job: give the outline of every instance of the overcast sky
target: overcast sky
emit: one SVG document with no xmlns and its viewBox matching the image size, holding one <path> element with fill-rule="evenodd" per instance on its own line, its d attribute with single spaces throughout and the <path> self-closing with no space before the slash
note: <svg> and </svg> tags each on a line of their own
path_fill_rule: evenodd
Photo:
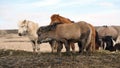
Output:
<svg viewBox="0 0 120 68">
<path fill-rule="evenodd" d="M 76 22 L 79 21 L 84 21 L 88 22 L 93 25 L 95 26 L 112 25 L 116 25 L 120 26 L 120 0 L 0 0 L 0 29 L 16 29 L 18 28 L 17 23 L 20 21 L 25 19 L 30 20 L 34 22 L 39 23 L 39 26 L 48 25 L 50 22 L 50 16 L 53 14 L 58 14 L 62 16 L 70 19 Z"/>
</svg>

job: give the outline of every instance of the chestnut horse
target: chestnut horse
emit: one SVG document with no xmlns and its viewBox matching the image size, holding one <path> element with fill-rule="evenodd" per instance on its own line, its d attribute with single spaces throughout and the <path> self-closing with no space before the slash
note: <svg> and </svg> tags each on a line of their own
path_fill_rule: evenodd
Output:
<svg viewBox="0 0 120 68">
<path fill-rule="evenodd" d="M 64 24 L 69 24 L 74 23 L 74 22 L 67 18 L 63 17 L 58 14 L 53 14 L 51 17 L 51 21 L 50 25 L 54 24 L 55 23 L 59 23 L 57 22 Z M 73 42 L 70 42 L 70 46 L 71 46 L 73 52 L 75 52 L 75 46 Z M 54 46 L 57 47 L 57 45 L 52 45 L 53 44 L 58 44 L 56 43 L 58 42 L 54 43 L 56 41 L 51 41 L 51 43 L 50 43 L 52 47 Z M 52 48 L 52 50 L 53 50 L 53 49 Z"/>
<path fill-rule="evenodd" d="M 99 39 L 95 37 L 97 37 L 96 34 L 97 36 L 95 28 L 91 25 L 92 24 L 86 23 L 90 26 L 88 27 L 91 27 L 92 31 L 92 35 L 91 38 L 92 36 L 91 41 L 89 45 L 91 46 L 90 50 L 93 51 L 95 51 L 95 49 L 98 49 L 99 45 L 96 40 L 97 39 Z M 64 17 L 63 17 L 58 14 L 53 14 L 51 17 L 51 23 L 50 24 L 56 23 L 59 22 L 69 24 L 74 22 L 69 19 Z M 75 50 L 75 47 L 73 43 L 71 42 L 72 49 Z M 97 44 L 97 48 L 96 46 Z M 96 43 L 95 44 L 95 42 L 96 42 Z"/>
<path fill-rule="evenodd" d="M 91 27 L 89 27 L 88 23 L 87 23 L 83 21 L 79 21 L 81 22 L 68 24 L 55 23 L 51 25 L 40 27 L 37 32 L 38 36 L 38 42 L 42 43 L 43 42 L 48 42 L 54 39 L 55 40 L 58 42 L 61 42 L 65 44 L 66 52 L 70 52 L 70 43 L 72 42 L 77 43 L 81 42 L 82 46 L 80 44 L 79 48 L 79 52 L 83 53 L 84 49 L 87 49 L 85 50 L 90 51 L 89 48 L 90 50 L 89 46 L 90 47 L 89 45 L 91 41 L 90 42 L 91 38 L 92 31 Z M 62 51 L 60 50 L 62 49 L 58 50 L 59 51 L 58 53 Z"/>
</svg>

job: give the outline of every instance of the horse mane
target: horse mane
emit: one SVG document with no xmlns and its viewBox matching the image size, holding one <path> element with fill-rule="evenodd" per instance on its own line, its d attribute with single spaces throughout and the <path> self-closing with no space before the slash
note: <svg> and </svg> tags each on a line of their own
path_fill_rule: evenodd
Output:
<svg viewBox="0 0 120 68">
<path fill-rule="evenodd" d="M 28 20 L 24 20 L 22 22 L 24 23 Z"/>
<path fill-rule="evenodd" d="M 76 22 L 72 21 L 68 18 L 65 18 L 71 22 L 71 23 L 75 23 Z"/>
<path fill-rule="evenodd" d="M 58 14 L 53 14 L 51 17 L 51 19 L 56 18 L 58 18 L 62 24 L 64 20 L 65 22 L 66 23 L 70 23 L 68 22 L 73 23 L 75 22 L 73 21 L 72 21 L 68 18 L 66 18 L 62 16 L 61 16 Z"/>
<path fill-rule="evenodd" d="M 61 22 L 56 22 L 58 23 L 53 23 L 52 25 L 44 26 L 40 27 L 41 31 L 44 32 L 52 31 L 56 29 L 57 25 L 62 24 Z"/>
</svg>

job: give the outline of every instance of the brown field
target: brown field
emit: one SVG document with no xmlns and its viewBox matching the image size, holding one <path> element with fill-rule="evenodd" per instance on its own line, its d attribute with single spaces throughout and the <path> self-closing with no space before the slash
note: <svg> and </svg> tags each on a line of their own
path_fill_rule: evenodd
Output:
<svg viewBox="0 0 120 68">
<path fill-rule="evenodd" d="M 56 53 L 52 54 L 50 53 L 51 49 L 48 43 L 44 43 L 40 45 L 40 48 L 41 54 L 37 55 L 32 53 L 32 46 L 28 38 L 26 37 L 19 37 L 16 30 L 11 30 L 13 31 L 7 30 L 9 31 L 0 31 L 0 68 L 120 68 L 120 52 L 115 52 L 115 53 L 107 51 L 98 51 L 90 55 L 89 55 L 85 53 L 82 55 L 81 55 L 77 53 L 70 56 L 66 55 L 65 50 L 65 48 L 63 48 L 62 52 L 62 56 L 57 55 Z M 77 44 L 76 43 L 76 53 L 78 50 Z"/>
</svg>

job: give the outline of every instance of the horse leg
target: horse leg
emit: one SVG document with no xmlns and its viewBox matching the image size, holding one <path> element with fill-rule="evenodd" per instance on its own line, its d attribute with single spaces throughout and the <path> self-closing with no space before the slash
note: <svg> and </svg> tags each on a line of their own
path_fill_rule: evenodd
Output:
<svg viewBox="0 0 120 68">
<path fill-rule="evenodd" d="M 95 51 L 95 37 L 93 35 L 91 39 L 91 44 L 90 51 L 93 52 Z"/>
<path fill-rule="evenodd" d="M 35 44 L 36 48 L 38 53 L 40 54 L 40 47 L 38 43 L 37 44 L 37 40 L 36 39 Z"/>
<path fill-rule="evenodd" d="M 89 54 L 89 52 L 91 52 L 93 48 L 91 42 L 89 42 L 91 43 L 87 45 L 86 48 L 87 53 Z"/>
<path fill-rule="evenodd" d="M 64 43 L 65 45 L 66 51 L 69 55 L 70 51 L 70 42 L 66 40 Z"/>
<path fill-rule="evenodd" d="M 35 41 L 33 40 L 31 40 L 33 49 L 33 53 L 36 53 L 36 48 Z"/>
<path fill-rule="evenodd" d="M 50 41 L 49 43 L 51 47 L 52 51 L 50 52 L 53 53 L 53 41 Z"/>
<path fill-rule="evenodd" d="M 52 50 L 51 52 L 52 54 L 55 50 L 56 48 L 57 50 L 57 42 L 53 40 L 49 42 L 50 45 Z"/>
<path fill-rule="evenodd" d="M 86 45 L 87 47 L 86 43 L 88 43 L 84 40 L 82 40 L 81 43 L 81 53 L 82 55 L 85 50 L 86 52 Z"/>
<path fill-rule="evenodd" d="M 60 44 L 56 41 L 54 41 L 53 44 L 53 52 L 57 52 L 58 44 Z"/>
<path fill-rule="evenodd" d="M 62 42 L 58 42 L 57 53 L 60 54 L 63 47 L 63 43 Z"/>
<path fill-rule="evenodd" d="M 57 52 L 58 44 L 60 44 L 56 41 L 57 42 L 53 44 L 55 45 L 54 48 L 54 52 Z M 62 46 L 62 43 L 61 44 Z"/>
<path fill-rule="evenodd" d="M 78 42 L 79 52 L 80 54 L 82 51 L 82 43 L 80 42 Z"/>
<path fill-rule="evenodd" d="M 75 53 L 75 46 L 73 42 L 70 42 L 70 45 L 72 49 L 72 52 Z"/>
</svg>

